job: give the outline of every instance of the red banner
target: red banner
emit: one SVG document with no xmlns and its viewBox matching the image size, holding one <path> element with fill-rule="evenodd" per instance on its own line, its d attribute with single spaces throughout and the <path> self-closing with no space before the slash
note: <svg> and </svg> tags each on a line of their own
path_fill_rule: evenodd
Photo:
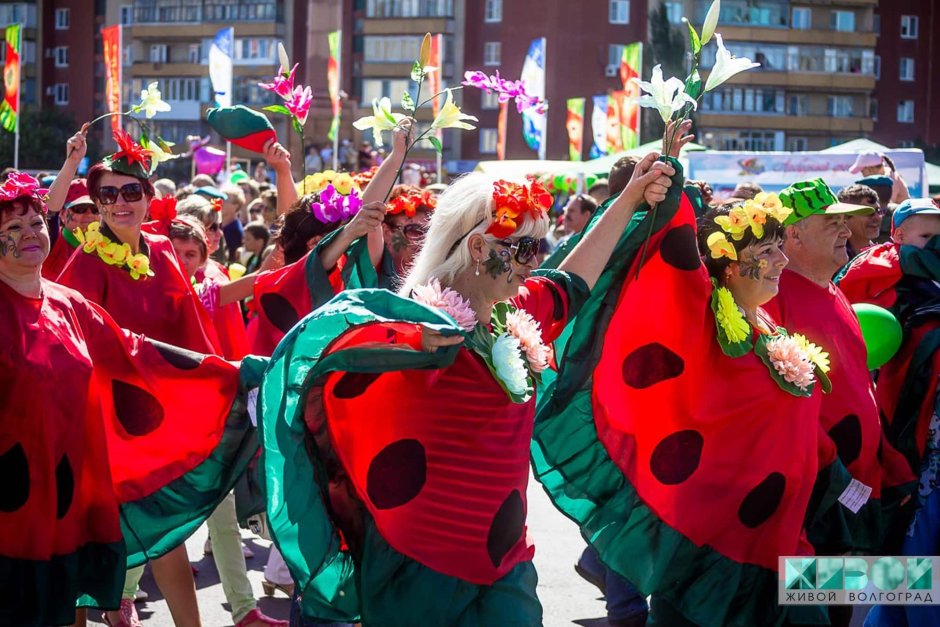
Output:
<svg viewBox="0 0 940 627">
<path fill-rule="evenodd" d="M 105 71 L 105 100 L 108 112 L 114 114 L 122 112 L 122 37 L 121 24 L 102 28 L 103 52 Z M 115 114 L 111 119 L 112 130 L 121 129 L 121 116 Z"/>
<path fill-rule="evenodd" d="M 497 125 L 497 142 L 496 151 L 498 160 L 504 160 L 505 158 L 507 133 L 506 133 L 508 113 L 508 101 L 499 104 L 499 111 Z"/>
</svg>

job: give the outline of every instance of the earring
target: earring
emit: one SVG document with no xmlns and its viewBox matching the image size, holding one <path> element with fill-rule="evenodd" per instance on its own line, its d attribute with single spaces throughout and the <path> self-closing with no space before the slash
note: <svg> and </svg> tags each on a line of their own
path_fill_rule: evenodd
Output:
<svg viewBox="0 0 940 627">
<path fill-rule="evenodd" d="M 475 276 L 480 276 L 480 265 L 481 261 L 478 259 L 477 258 L 476 263 Z"/>
</svg>

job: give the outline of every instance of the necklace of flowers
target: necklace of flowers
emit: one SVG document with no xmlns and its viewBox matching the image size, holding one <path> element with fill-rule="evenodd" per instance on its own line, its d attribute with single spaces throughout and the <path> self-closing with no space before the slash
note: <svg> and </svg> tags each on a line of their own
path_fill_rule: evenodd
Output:
<svg viewBox="0 0 940 627">
<path fill-rule="evenodd" d="M 72 232 L 85 253 L 96 253 L 101 260 L 108 264 L 126 269 L 134 281 L 144 277 L 151 277 L 155 275 L 150 268 L 148 256 L 142 253 L 133 254 L 129 244 L 114 242 L 100 231 L 101 222 L 93 222 L 87 226 L 83 233 L 79 228 Z"/>
<path fill-rule="evenodd" d="M 515 307 L 506 301 L 494 305 L 490 327 L 479 323 L 468 301 L 450 287 L 441 288 L 438 279 L 433 279 L 427 284 L 413 288 L 412 297 L 415 301 L 440 310 L 449 315 L 468 335 L 465 345 L 480 356 L 496 380 L 513 403 L 524 403 L 530 400 L 544 370 L 548 367 L 552 357 L 552 348 L 542 342 L 540 324 L 526 311 Z"/>
<path fill-rule="evenodd" d="M 717 285 L 714 278 L 711 305 L 716 322 L 718 342 L 724 354 L 732 358 L 742 357 L 753 349 L 755 353 L 768 368 L 773 379 L 783 390 L 796 396 L 808 397 L 812 394 L 815 382 L 819 381 L 823 391 L 827 393 L 832 390 L 828 374 L 830 369 L 829 354 L 800 334 L 789 335 L 785 328 L 777 327 L 773 333 L 759 332 L 756 339 L 752 341 L 753 329 L 736 303 L 729 289 Z"/>
<path fill-rule="evenodd" d="M 777 194 L 761 192 L 752 199 L 746 200 L 743 204 L 733 207 L 728 214 L 715 217 L 714 222 L 722 229 L 713 233 L 707 238 L 706 243 L 712 258 L 717 259 L 725 257 L 731 260 L 737 260 L 737 253 L 731 241 L 741 241 L 749 228 L 752 232 L 755 238 L 760 239 L 764 237 L 764 227 L 769 216 L 781 224 L 792 214 L 792 209 L 783 206 Z"/>
</svg>

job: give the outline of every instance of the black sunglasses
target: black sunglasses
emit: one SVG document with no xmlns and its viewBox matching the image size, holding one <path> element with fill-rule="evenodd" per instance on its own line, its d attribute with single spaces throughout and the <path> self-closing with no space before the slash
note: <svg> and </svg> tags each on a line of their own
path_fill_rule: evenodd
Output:
<svg viewBox="0 0 940 627">
<path fill-rule="evenodd" d="M 394 230 L 398 230 L 402 232 L 406 239 L 413 242 L 421 241 L 425 236 L 428 229 L 424 226 L 417 224 L 411 223 L 394 227 Z"/>
<path fill-rule="evenodd" d="M 98 215 L 99 212 L 97 208 L 94 204 L 81 204 L 72 207 L 68 210 L 73 214 L 78 215 L 82 215 L 90 212 L 95 215 Z"/>
<path fill-rule="evenodd" d="M 496 243 L 509 249 L 513 254 L 515 261 L 521 265 L 526 265 L 538 254 L 539 248 L 539 240 L 529 236 L 525 236 L 514 242 L 509 239 L 502 240 Z"/>
<path fill-rule="evenodd" d="M 116 204 L 119 193 L 127 202 L 135 202 L 140 200 L 143 196 L 143 186 L 139 183 L 129 183 L 119 188 L 112 186 L 104 186 L 99 188 L 98 193 L 98 200 L 104 205 Z"/>
</svg>

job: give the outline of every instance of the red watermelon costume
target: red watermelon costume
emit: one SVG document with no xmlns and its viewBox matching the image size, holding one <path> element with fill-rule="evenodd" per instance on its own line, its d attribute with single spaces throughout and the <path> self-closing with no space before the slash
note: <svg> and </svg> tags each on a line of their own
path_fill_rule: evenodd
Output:
<svg viewBox="0 0 940 627">
<path fill-rule="evenodd" d="M 0 282 L 0 334 L 5 350 L 0 353 L 0 386 L 4 400 L 0 416 L 0 460 L 5 482 L 0 507 L 0 625 L 70 625 L 76 605 L 117 608 L 127 566 L 161 555 L 179 544 L 206 518 L 223 495 L 225 472 L 240 470 L 220 465 L 219 448 L 239 449 L 231 435 L 249 422 L 243 414 L 229 413 L 238 385 L 238 370 L 220 359 L 190 352 L 122 331 L 107 313 L 70 289 L 44 279 L 41 298 L 26 298 Z M 193 412 L 192 398 L 200 398 L 199 412 Z"/>
<path fill-rule="evenodd" d="M 210 312 L 214 327 L 219 340 L 223 356 L 227 359 L 237 361 L 241 359 L 250 352 L 245 325 L 239 302 L 235 302 L 218 307 L 214 312 Z M 197 270 L 195 277 L 196 283 L 201 283 L 206 280 L 210 280 L 220 285 L 229 283 L 231 279 L 225 266 L 210 258 L 204 267 Z"/>
<path fill-rule="evenodd" d="M 42 271 L 42 276 L 47 279 L 55 281 L 79 244 L 72 232 L 65 228 L 61 228 L 59 236 L 53 245 L 48 256 L 43 264 Z"/>
<path fill-rule="evenodd" d="M 814 384 L 799 392 L 779 382 L 767 360 L 768 345 L 787 335 L 783 328 L 768 337 L 752 329 L 733 358 L 719 343 L 716 319 L 711 306 L 713 288 L 698 253 L 694 210 L 682 191 L 681 167 L 674 163 L 677 173 L 666 200 L 653 212 L 637 213 L 575 323 L 556 380 L 539 408 L 531 451 L 535 472 L 558 508 L 580 525 L 583 535 L 608 567 L 688 620 L 700 625 L 773 625 L 802 616 L 805 622 L 825 622 L 821 611 L 776 606 L 779 556 L 813 554 L 802 527 L 817 475 L 819 391 Z M 651 228 L 653 232 L 642 268 L 637 253 Z M 776 326 L 766 314 L 761 314 L 771 329 Z"/>
</svg>

